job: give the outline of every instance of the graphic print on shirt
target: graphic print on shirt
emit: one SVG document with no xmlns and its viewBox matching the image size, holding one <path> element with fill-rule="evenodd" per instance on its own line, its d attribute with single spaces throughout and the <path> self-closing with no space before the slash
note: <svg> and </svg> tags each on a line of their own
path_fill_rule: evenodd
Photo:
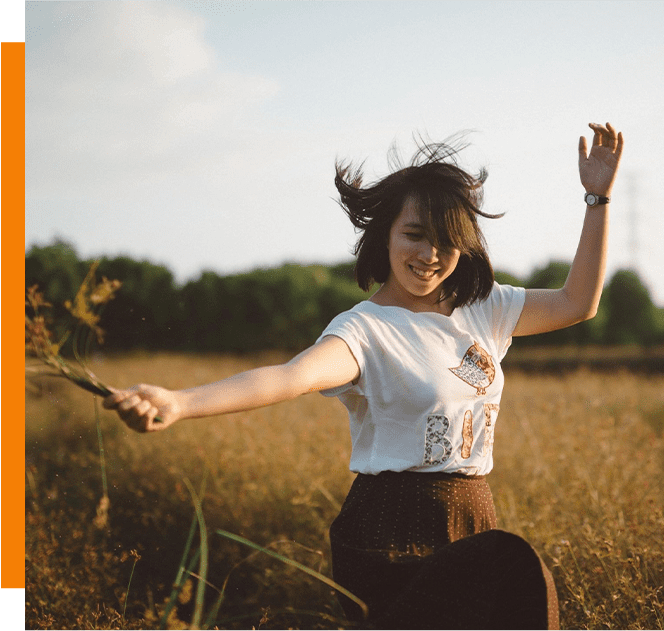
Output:
<svg viewBox="0 0 664 631">
<path fill-rule="evenodd" d="M 495 377 L 495 367 L 492 358 L 489 353 L 482 348 L 477 341 L 465 353 L 461 363 L 458 367 L 448 369 L 454 374 L 468 384 L 476 388 L 478 396 L 486 394 L 486 388 L 490 386 Z"/>
<path fill-rule="evenodd" d="M 491 403 L 484 403 L 485 426 L 484 431 L 484 439 L 482 456 L 486 456 L 491 453 L 494 440 L 495 423 L 499 409 L 499 405 Z"/>
<path fill-rule="evenodd" d="M 473 420 L 473 415 L 471 410 L 467 410 L 464 415 L 464 419 L 462 433 L 463 442 L 461 452 L 461 457 L 464 459 L 468 459 L 471 454 L 473 439 L 473 428 L 472 424 Z"/>
<path fill-rule="evenodd" d="M 439 414 L 428 415 L 427 422 L 424 459 L 423 465 L 436 465 L 441 464 L 450 457 L 452 446 L 446 435 L 449 429 L 449 420 L 446 416 Z"/>
</svg>

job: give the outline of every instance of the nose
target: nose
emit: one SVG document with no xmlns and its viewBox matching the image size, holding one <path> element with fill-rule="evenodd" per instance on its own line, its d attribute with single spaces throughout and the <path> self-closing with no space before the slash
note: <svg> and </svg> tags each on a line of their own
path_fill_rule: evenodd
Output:
<svg viewBox="0 0 664 631">
<path fill-rule="evenodd" d="M 432 264 L 438 260 L 438 250 L 429 241 L 424 239 L 422 242 L 422 246 L 419 253 L 419 256 L 423 263 Z"/>
</svg>

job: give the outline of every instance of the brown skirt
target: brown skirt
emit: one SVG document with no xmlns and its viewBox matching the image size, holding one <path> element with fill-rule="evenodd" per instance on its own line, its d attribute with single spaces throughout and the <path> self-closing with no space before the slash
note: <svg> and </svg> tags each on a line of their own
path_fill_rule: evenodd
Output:
<svg viewBox="0 0 664 631">
<path fill-rule="evenodd" d="M 363 621 L 360 608 L 347 598 L 339 596 L 347 617 L 368 628 L 421 629 L 519 629 L 558 628 L 558 604 L 551 574 L 531 546 L 518 536 L 496 529 L 496 517 L 492 495 L 485 478 L 442 473 L 384 472 L 377 475 L 358 475 L 340 512 L 330 528 L 334 580 L 366 602 L 369 608 L 369 619 Z"/>
</svg>

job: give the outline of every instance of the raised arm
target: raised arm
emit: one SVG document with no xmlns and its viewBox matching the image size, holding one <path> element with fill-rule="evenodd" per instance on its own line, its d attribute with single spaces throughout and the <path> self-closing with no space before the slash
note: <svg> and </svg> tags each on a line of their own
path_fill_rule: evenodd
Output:
<svg viewBox="0 0 664 631">
<path fill-rule="evenodd" d="M 152 385 L 138 385 L 126 390 L 118 390 L 104 400 L 104 407 L 116 410 L 129 427 L 140 432 L 150 432 L 164 429 L 178 420 L 224 414 L 257 408 L 294 398 L 302 394 L 340 386 L 359 378 L 360 371 L 357 362 L 345 342 L 338 337 L 328 336 L 284 364 L 253 369 L 214 383 L 185 390 L 174 391 Z"/>
<path fill-rule="evenodd" d="M 600 203 L 594 206 L 587 205 L 585 218 L 578 248 L 564 287 L 560 289 L 527 289 L 523 311 L 514 331 L 515 336 L 532 335 L 564 328 L 591 318 L 596 314 L 604 283 L 609 223 L 609 203 Z M 588 125 L 595 132 L 589 155 L 585 137 L 581 137 L 579 143 L 579 169 L 581 182 L 587 193 L 609 198 L 614 183 L 623 148 L 623 137 L 608 122 L 606 126 L 593 124 Z"/>
</svg>

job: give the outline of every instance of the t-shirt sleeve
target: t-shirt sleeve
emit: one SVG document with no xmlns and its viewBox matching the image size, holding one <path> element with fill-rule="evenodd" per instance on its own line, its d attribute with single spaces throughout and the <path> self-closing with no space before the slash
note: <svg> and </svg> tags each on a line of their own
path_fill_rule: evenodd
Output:
<svg viewBox="0 0 664 631">
<path fill-rule="evenodd" d="M 346 343 L 357 362 L 360 370 L 360 376 L 354 385 L 352 382 L 335 388 L 319 391 L 325 396 L 333 397 L 357 387 L 357 383 L 361 380 L 365 370 L 365 361 L 366 357 L 365 350 L 367 346 L 367 336 L 361 325 L 361 317 L 351 311 L 347 311 L 340 314 L 334 318 L 321 334 L 316 343 L 320 342 L 324 337 L 332 335 L 340 338 Z"/>
<path fill-rule="evenodd" d="M 509 285 L 502 285 L 495 283 L 487 302 L 489 322 L 500 360 L 504 357 L 512 341 L 512 334 L 520 317 L 525 301 L 525 289 L 521 287 L 516 287 Z"/>
</svg>

